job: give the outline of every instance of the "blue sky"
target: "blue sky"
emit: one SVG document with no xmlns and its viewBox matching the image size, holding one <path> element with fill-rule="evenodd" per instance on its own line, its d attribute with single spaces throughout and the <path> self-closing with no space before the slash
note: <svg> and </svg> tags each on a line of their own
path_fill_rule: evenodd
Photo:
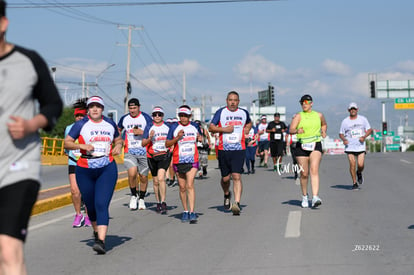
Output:
<svg viewBox="0 0 414 275">
<path fill-rule="evenodd" d="M 11 42 L 37 50 L 46 60 L 51 67 L 56 67 L 56 81 L 67 104 L 81 94 L 82 71 L 86 82 L 95 83 L 99 74 L 104 71 L 98 78 L 99 91 L 92 86 L 89 93 L 102 95 L 109 109 L 117 109 L 122 113 L 125 88 L 127 48 L 118 44 L 127 44 L 128 32 L 118 28 L 118 24 L 136 26 L 144 29 L 132 31 L 132 44 L 137 45 L 131 51 L 131 70 L 132 96 L 140 99 L 143 111 L 150 112 L 153 105 L 162 105 L 166 110 L 168 116 L 173 116 L 175 107 L 182 103 L 183 73 L 186 77 L 187 103 L 191 106 L 199 106 L 204 95 L 208 116 L 211 105 L 224 105 L 227 91 L 236 90 L 241 94 L 241 105 L 248 106 L 257 96 L 257 91 L 264 90 L 269 82 L 275 86 L 277 105 L 286 106 L 288 117 L 301 109 L 298 102 L 301 95 L 308 93 L 314 97 L 314 109 L 323 112 L 327 118 L 329 135 L 336 137 L 341 120 L 347 115 L 346 109 L 351 100 L 360 104 L 360 113 L 367 116 L 374 128 L 379 128 L 381 121 L 381 99 L 370 99 L 368 73 L 377 73 L 378 80 L 414 80 L 414 68 L 412 22 L 413 1 L 376 1 L 288 0 L 284 1 L 208 4 L 162 5 L 140 5 L 124 7 L 74 8 L 13 8 L 14 4 L 53 3 L 104 3 L 117 1 L 91 0 L 87 1 L 35 0 L 29 1 L 17 0 L 9 3 L 8 16 L 10 22 L 7 39 Z M 390 129 L 394 131 L 407 114 L 409 125 L 413 125 L 414 110 L 398 111 L 393 108 L 393 100 L 388 101 L 386 111 Z"/>
</svg>

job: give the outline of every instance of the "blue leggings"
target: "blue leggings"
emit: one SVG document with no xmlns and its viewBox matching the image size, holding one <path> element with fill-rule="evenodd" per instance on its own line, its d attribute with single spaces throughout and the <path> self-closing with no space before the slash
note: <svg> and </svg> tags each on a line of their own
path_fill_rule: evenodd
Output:
<svg viewBox="0 0 414 275">
<path fill-rule="evenodd" d="M 76 179 L 84 202 L 87 208 L 88 215 L 91 221 L 96 221 L 98 225 L 109 225 L 109 206 L 118 177 L 118 173 L 116 164 L 114 161 L 104 167 L 94 169 L 76 166 Z"/>
</svg>

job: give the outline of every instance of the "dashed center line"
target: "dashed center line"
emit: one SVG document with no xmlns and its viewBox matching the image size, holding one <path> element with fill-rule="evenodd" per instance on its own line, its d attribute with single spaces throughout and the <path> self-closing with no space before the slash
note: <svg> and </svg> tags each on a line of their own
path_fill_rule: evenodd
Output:
<svg viewBox="0 0 414 275">
<path fill-rule="evenodd" d="M 290 211 L 288 217 L 285 233 L 285 238 L 296 238 L 300 237 L 300 231 L 301 221 L 302 211 Z"/>
</svg>

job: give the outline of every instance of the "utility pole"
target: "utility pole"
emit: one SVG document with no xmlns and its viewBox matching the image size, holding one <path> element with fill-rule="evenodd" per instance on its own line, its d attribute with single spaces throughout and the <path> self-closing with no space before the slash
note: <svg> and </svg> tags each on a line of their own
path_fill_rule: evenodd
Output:
<svg viewBox="0 0 414 275">
<path fill-rule="evenodd" d="M 183 73 L 183 105 L 187 104 L 186 103 L 186 76 L 184 71 Z"/>
<path fill-rule="evenodd" d="M 128 112 L 128 107 L 127 105 L 129 93 L 130 95 L 132 91 L 131 89 L 130 76 L 130 59 L 131 47 L 135 47 L 139 45 L 132 45 L 132 30 L 142 30 L 142 27 L 137 27 L 130 25 L 128 27 L 124 27 L 118 26 L 118 29 L 128 29 L 128 44 L 119 44 L 117 45 L 123 46 L 127 46 L 127 57 L 126 76 L 126 87 L 125 85 L 126 90 L 124 102 L 125 109 L 125 113 Z"/>
</svg>

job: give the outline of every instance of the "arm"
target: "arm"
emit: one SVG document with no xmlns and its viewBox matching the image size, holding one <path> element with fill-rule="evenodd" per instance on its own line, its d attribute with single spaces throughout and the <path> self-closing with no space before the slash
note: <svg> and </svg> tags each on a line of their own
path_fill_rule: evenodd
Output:
<svg viewBox="0 0 414 275">
<path fill-rule="evenodd" d="M 123 145 L 123 141 L 121 136 L 119 136 L 114 139 L 114 146 L 112 151 L 112 155 L 119 155 L 121 152 Z"/>
<path fill-rule="evenodd" d="M 340 133 L 339 136 L 339 137 L 342 141 L 344 145 L 348 145 L 349 142 L 346 138 L 344 134 Z"/>
<path fill-rule="evenodd" d="M 319 113 L 321 120 L 321 134 L 322 138 L 326 138 L 327 134 L 327 124 L 325 118 L 322 113 Z"/>
<path fill-rule="evenodd" d="M 174 137 L 170 140 L 167 139 L 166 142 L 166 147 L 170 147 L 177 143 L 182 137 L 184 134 L 184 130 L 181 130 L 177 133 L 179 134 L 175 137 Z"/>
<path fill-rule="evenodd" d="M 296 115 L 292 120 L 291 125 L 290 123 L 289 133 L 294 134 L 301 133 L 299 132 L 303 133 L 303 129 L 301 128 L 302 129 L 297 129 L 298 126 L 300 122 L 300 115 Z M 302 131 L 299 131 L 300 130 Z"/>
</svg>

